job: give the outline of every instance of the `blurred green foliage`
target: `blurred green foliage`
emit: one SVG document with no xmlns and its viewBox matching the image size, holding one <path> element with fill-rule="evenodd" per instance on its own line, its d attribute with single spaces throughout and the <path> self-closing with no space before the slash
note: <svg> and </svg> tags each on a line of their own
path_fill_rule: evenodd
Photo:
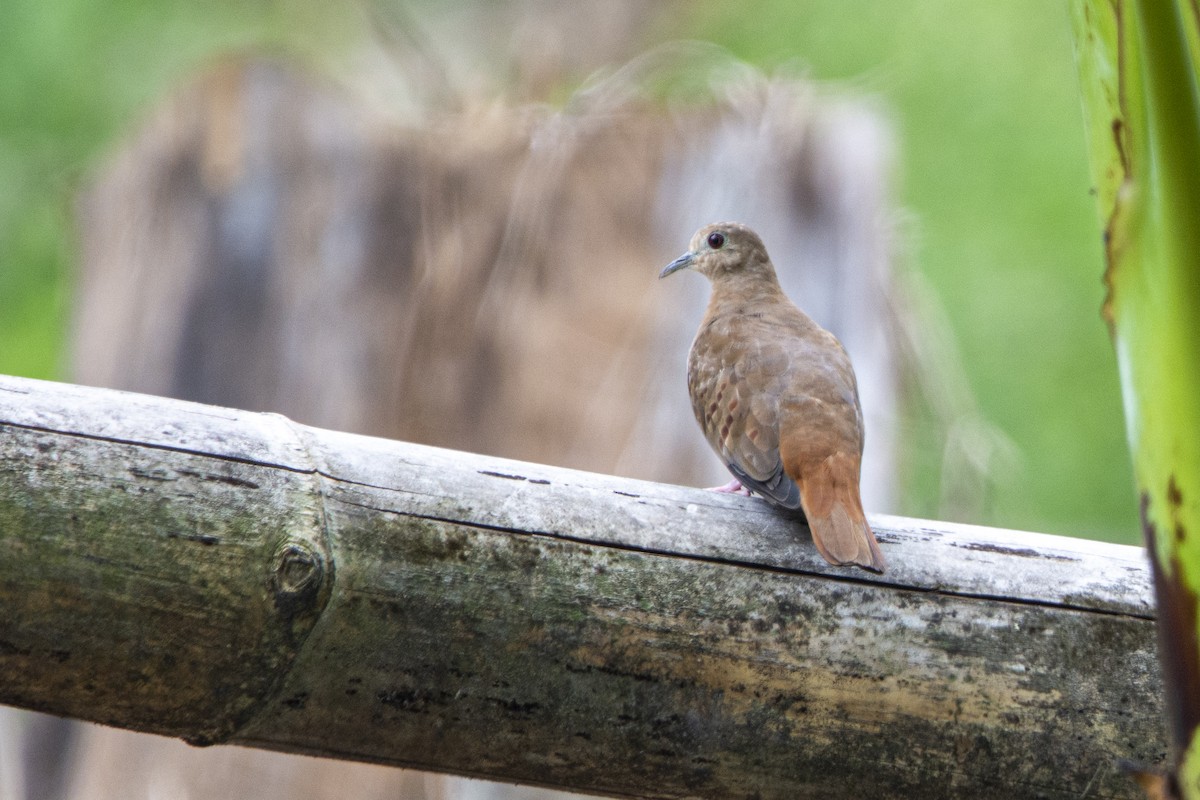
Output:
<svg viewBox="0 0 1200 800">
<path fill-rule="evenodd" d="M 74 247 L 71 219 L 76 187 L 88 169 L 122 133 L 135 127 L 140 112 L 191 69 L 224 51 L 253 47 L 284 48 L 293 53 L 314 53 L 339 41 L 338 17 L 312 3 L 217 0 L 200 4 L 175 0 L 92 3 L 82 0 L 5 0 L 0 28 L 0 373 L 46 378 L 64 377 L 63 342 L 69 318 L 71 264 Z"/>
<path fill-rule="evenodd" d="M 984 415 L 1016 442 L 1019 458 L 1010 475 L 999 474 L 981 518 L 968 521 L 1131 542 L 1139 538 L 1112 350 L 1100 318 L 1102 257 L 1089 181 L 1068 19 L 1064 5 L 1037 0 L 977 3 L 946 0 L 706 0 L 688 4 L 664 37 L 708 39 L 761 68 L 800 64 L 815 78 L 881 97 L 894 114 L 899 141 L 897 186 L 908 223 L 902 229 L 904 266 L 922 271 L 944 304 Z M 90 3 L 83 0 L 7 0 L 0 32 L 0 373 L 62 378 L 62 346 L 70 302 L 71 210 L 75 186 L 87 169 L 159 94 L 204 60 L 221 51 L 264 45 L 312 56 L 349 31 L 336 4 L 228 0 Z M 912 466 L 901 513 L 937 517 L 942 443 L 925 416 L 917 413 L 906 426 L 904 461 Z"/>
</svg>

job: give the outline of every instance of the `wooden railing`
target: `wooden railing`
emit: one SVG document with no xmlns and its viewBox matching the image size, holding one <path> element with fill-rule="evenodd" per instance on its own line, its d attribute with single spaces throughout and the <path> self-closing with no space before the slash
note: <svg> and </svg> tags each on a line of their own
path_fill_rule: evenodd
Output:
<svg viewBox="0 0 1200 800">
<path fill-rule="evenodd" d="M 1151 587 L 1142 549 L 1051 536 L 873 515 L 890 570 L 882 576 L 828 566 L 814 552 L 806 528 L 749 499 L 309 428 L 280 417 L 64 384 L 0 377 L 0 702 L 208 744 L 255 746 L 614 795 L 665 798 L 1089 798 L 1138 796 L 1116 761 L 1159 763 L 1165 752 Z"/>
</svg>

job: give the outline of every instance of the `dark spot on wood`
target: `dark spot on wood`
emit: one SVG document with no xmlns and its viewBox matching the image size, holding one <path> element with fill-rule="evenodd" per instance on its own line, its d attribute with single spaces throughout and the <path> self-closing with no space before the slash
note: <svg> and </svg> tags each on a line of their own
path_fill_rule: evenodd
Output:
<svg viewBox="0 0 1200 800">
<path fill-rule="evenodd" d="M 429 710 L 431 705 L 445 705 L 453 696 L 443 691 L 416 689 L 393 689 L 378 692 L 375 697 L 381 704 L 404 711 L 423 713 Z"/>
<path fill-rule="evenodd" d="M 179 469 L 179 474 L 199 479 L 205 481 L 221 483 L 241 488 L 259 489 L 261 485 L 256 482 L 231 476 L 208 473 L 204 473 L 196 471 Z"/>
<path fill-rule="evenodd" d="M 397 708 L 403 710 L 408 710 L 419 703 L 421 693 L 415 690 L 400 690 L 395 689 L 377 692 L 376 698 L 381 704 Z"/>
<path fill-rule="evenodd" d="M 529 716 L 535 711 L 541 708 L 540 704 L 532 702 L 521 703 L 511 699 L 497 698 L 485 698 L 490 702 L 512 713 L 524 716 Z"/>
<path fill-rule="evenodd" d="M 1026 558 L 1035 558 L 1060 561 L 1068 561 L 1077 560 L 1068 556 L 1052 554 L 1030 548 L 1010 547 L 989 543 L 967 542 L 960 544 L 956 543 L 952 546 L 973 551 L 979 551 Z M 881 537 L 878 541 L 887 541 Z"/>
<path fill-rule="evenodd" d="M 535 479 L 532 478 L 528 479 L 528 483 L 539 485 L 548 485 L 551 483 L 549 480 L 541 479 Z"/>
<path fill-rule="evenodd" d="M 525 476 L 513 474 L 509 474 L 495 471 L 481 470 L 477 472 L 479 474 L 491 477 L 496 477 L 511 480 L 518 480 L 523 481 L 528 480 Z"/>
<path fill-rule="evenodd" d="M 149 480 L 162 481 L 170 481 L 177 480 L 176 475 L 169 471 L 160 469 L 153 470 L 149 470 L 138 467 L 130 467 L 129 472 L 136 477 Z"/>
<path fill-rule="evenodd" d="M 211 534 L 187 533 L 183 533 L 175 531 L 168 531 L 166 535 L 170 539 L 181 539 L 198 543 L 205 546 L 211 546 L 219 544 L 221 540 L 219 537 Z"/>
<path fill-rule="evenodd" d="M 21 656 L 27 656 L 31 655 L 31 650 L 27 648 L 21 648 L 11 642 L 4 640 L 0 640 L 0 656 L 10 656 L 14 655 Z"/>
<path fill-rule="evenodd" d="M 619 677 L 629 678 L 637 682 L 654 683 L 660 680 L 658 676 L 645 672 L 630 670 L 626 670 L 606 665 L 584 665 L 568 663 L 563 663 L 564 667 L 567 671 L 580 674 L 599 673 Z"/>
<path fill-rule="evenodd" d="M 309 695 L 307 692 L 299 692 L 283 701 L 285 706 L 294 710 L 300 710 L 304 708 Z"/>
<path fill-rule="evenodd" d="M 640 498 L 640 495 L 634 493 L 626 492 L 618 490 L 614 490 L 614 494 L 627 497 L 636 498 Z"/>
</svg>

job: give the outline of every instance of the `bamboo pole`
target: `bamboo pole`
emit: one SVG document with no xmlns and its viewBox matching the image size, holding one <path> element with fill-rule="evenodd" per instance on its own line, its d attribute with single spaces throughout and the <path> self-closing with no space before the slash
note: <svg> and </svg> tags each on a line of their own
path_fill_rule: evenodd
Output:
<svg viewBox="0 0 1200 800">
<path fill-rule="evenodd" d="M 1164 751 L 1149 576 L 1141 548 L 873 515 L 891 569 L 883 577 L 829 567 L 814 553 L 807 531 L 759 501 L 308 428 L 279 417 L 63 384 L 0 377 L 0 702 L 208 744 L 239 744 L 616 795 L 647 797 L 1095 798 L 1136 796 L 1114 760 L 1161 761 Z"/>
</svg>

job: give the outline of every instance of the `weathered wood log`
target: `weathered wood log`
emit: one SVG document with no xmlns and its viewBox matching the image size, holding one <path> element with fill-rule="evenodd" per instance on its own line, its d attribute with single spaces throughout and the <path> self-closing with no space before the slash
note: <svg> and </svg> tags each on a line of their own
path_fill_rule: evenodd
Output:
<svg viewBox="0 0 1200 800">
<path fill-rule="evenodd" d="M 1114 764 L 1119 757 L 1157 764 L 1164 753 L 1149 577 L 1141 549 L 1023 533 L 873 516 L 891 570 L 880 577 L 829 567 L 816 555 L 804 528 L 754 500 L 307 428 L 279 417 L 82 387 L 0 377 L 0 702 L 205 743 L 234 743 L 618 795 L 649 797 L 1095 798 L 1137 796 Z"/>
</svg>

